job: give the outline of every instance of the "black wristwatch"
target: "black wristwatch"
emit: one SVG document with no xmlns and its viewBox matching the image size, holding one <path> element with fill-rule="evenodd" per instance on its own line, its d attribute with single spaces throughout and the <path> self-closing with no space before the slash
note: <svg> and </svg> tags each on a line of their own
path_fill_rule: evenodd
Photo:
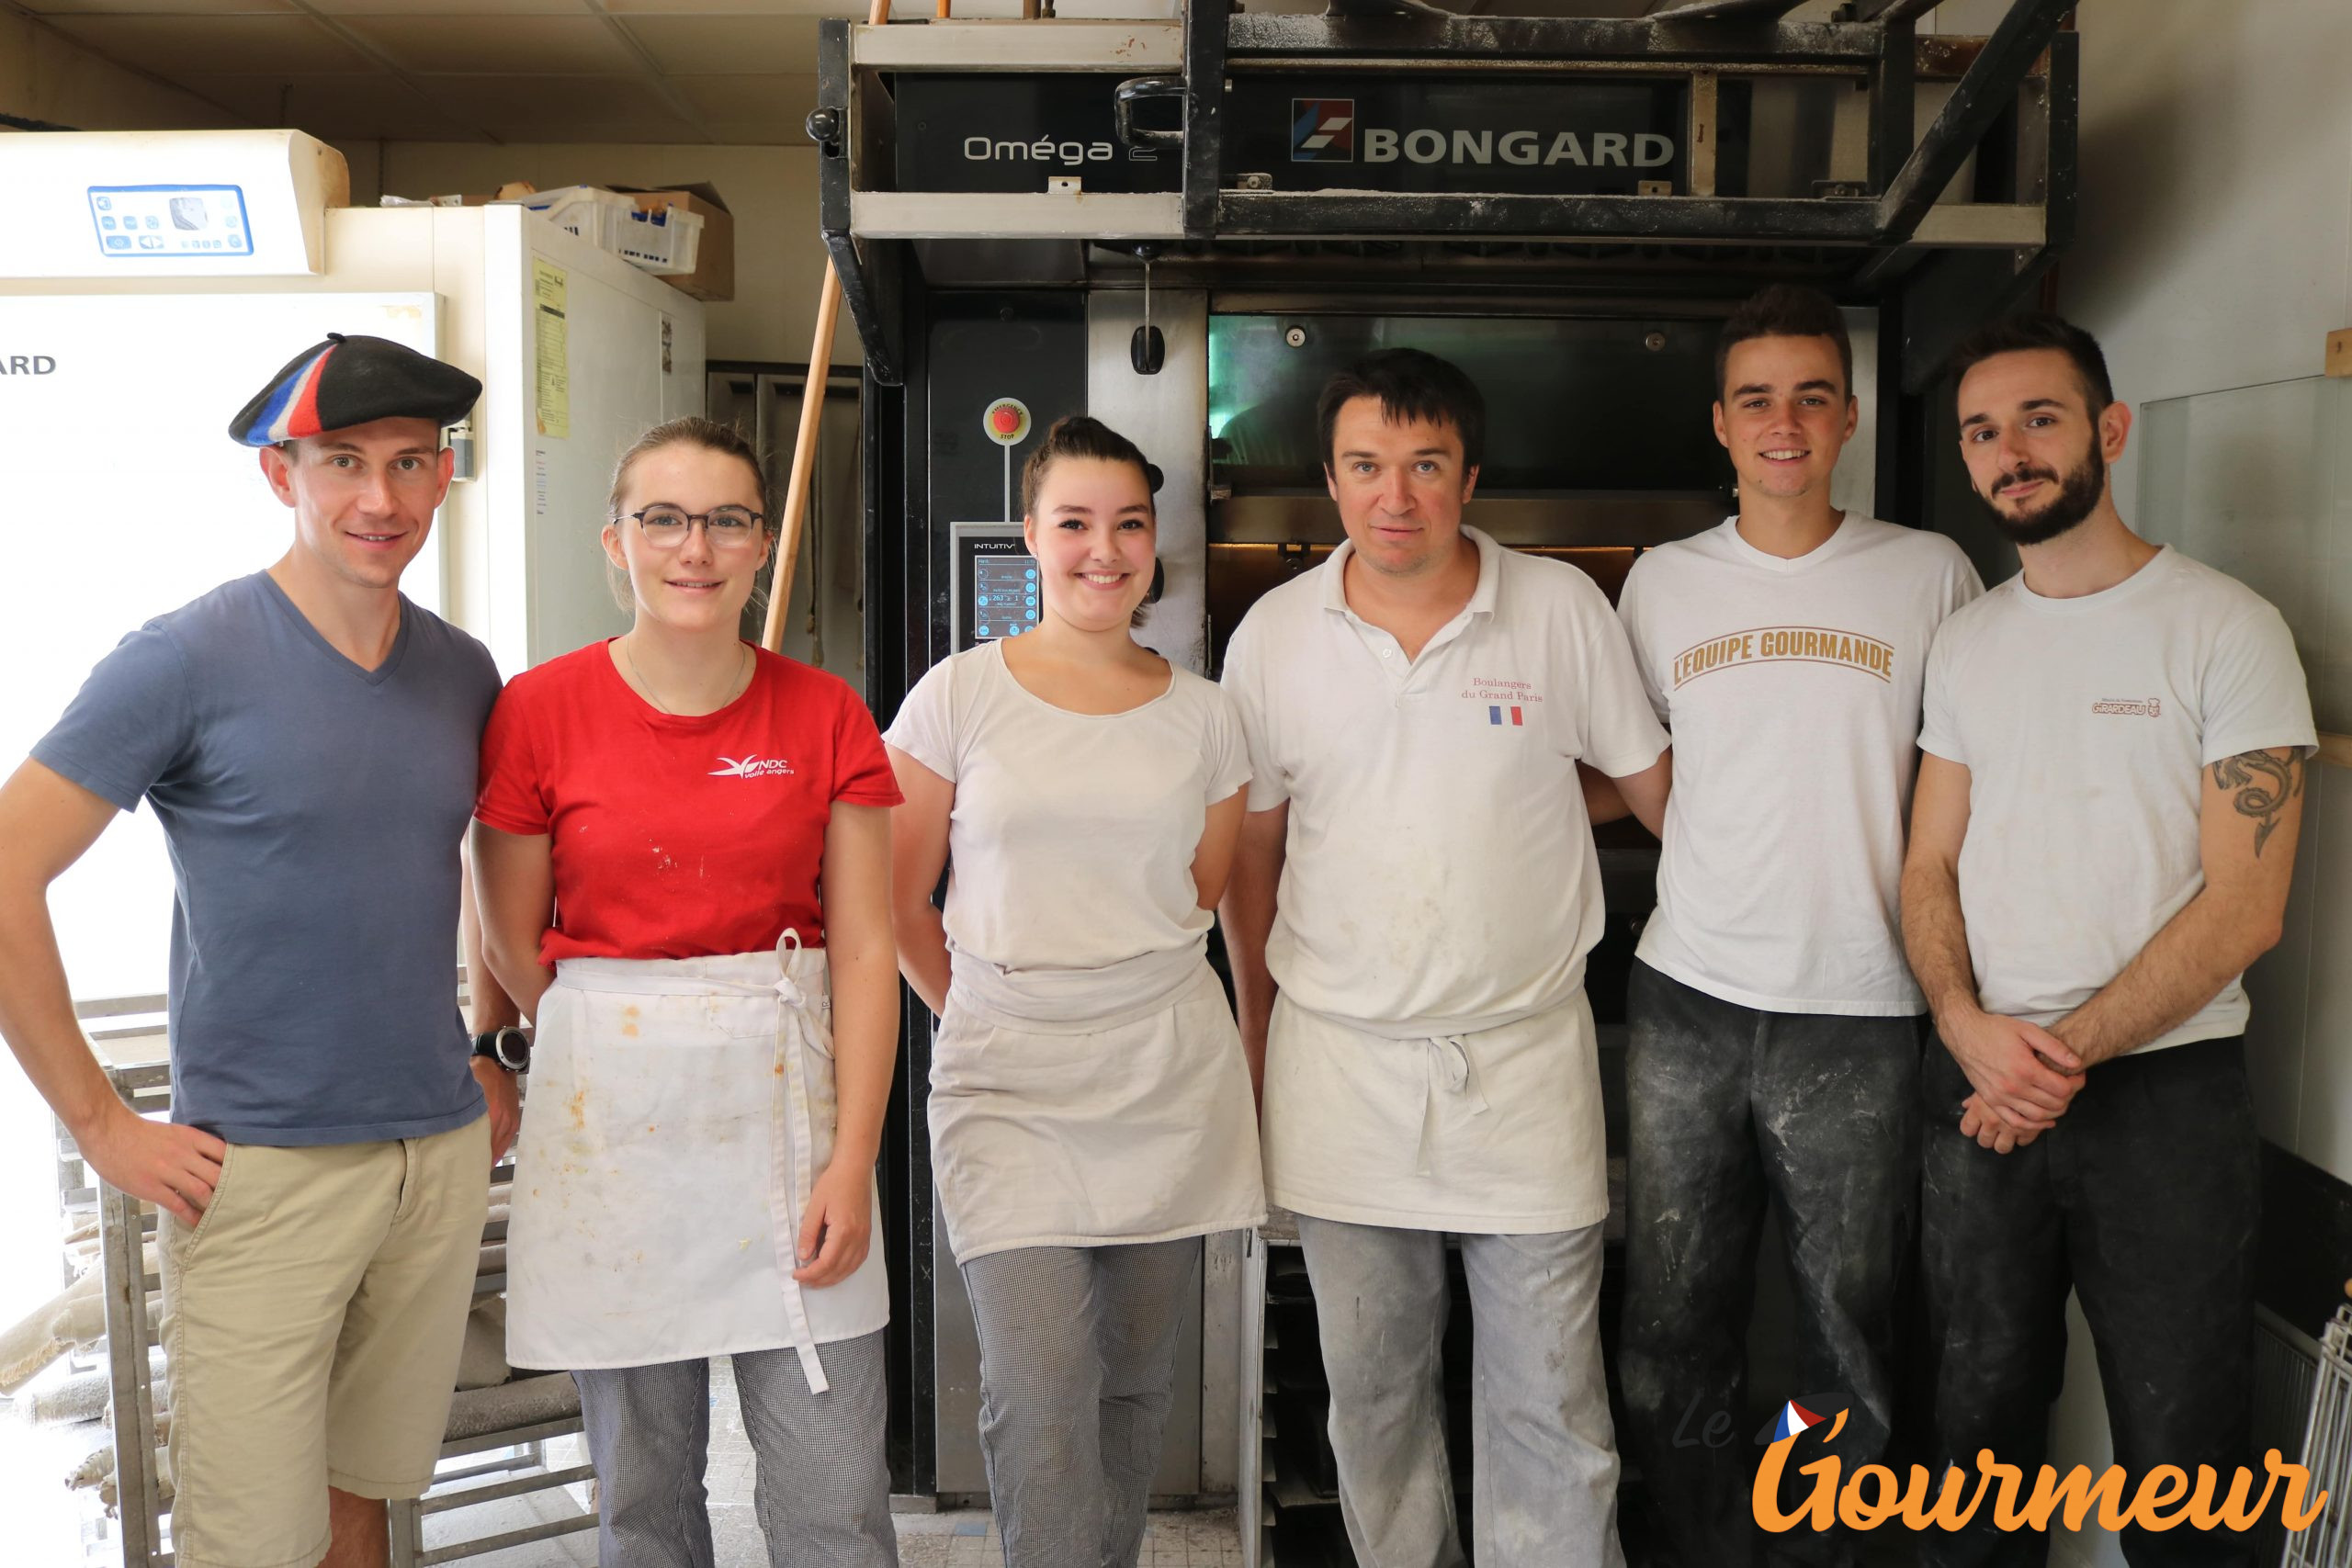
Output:
<svg viewBox="0 0 2352 1568">
<path fill-rule="evenodd" d="M 502 1068 L 511 1073 L 518 1073 L 528 1069 L 531 1042 L 525 1032 L 516 1026 L 509 1025 L 472 1037 L 471 1055 L 490 1059 Z"/>
</svg>

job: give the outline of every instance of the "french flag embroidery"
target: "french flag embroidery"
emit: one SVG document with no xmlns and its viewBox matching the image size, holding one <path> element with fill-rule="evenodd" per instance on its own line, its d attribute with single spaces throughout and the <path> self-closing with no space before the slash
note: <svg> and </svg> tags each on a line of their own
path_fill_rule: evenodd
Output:
<svg viewBox="0 0 2352 1568">
<path fill-rule="evenodd" d="M 1490 726 L 1500 726 L 1506 722 L 1505 716 L 1507 712 L 1509 724 L 1515 727 L 1523 727 L 1523 711 L 1521 706 L 1512 705 L 1506 708 L 1500 705 L 1488 705 Z"/>
</svg>

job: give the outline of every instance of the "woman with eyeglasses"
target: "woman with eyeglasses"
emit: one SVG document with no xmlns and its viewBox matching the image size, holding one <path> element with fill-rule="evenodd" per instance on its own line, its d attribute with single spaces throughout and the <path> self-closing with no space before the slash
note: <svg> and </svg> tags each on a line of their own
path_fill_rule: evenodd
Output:
<svg viewBox="0 0 2352 1568">
<path fill-rule="evenodd" d="M 772 1564 L 895 1565 L 885 1450 L 885 1280 L 873 1173 L 895 1059 L 899 996 L 888 897 L 889 809 L 900 798 L 870 714 L 842 681 L 741 641 L 739 620 L 772 550 L 763 466 L 739 432 L 698 418 L 650 429 L 620 458 L 602 546 L 632 599 L 631 629 L 520 674 L 506 687 L 485 733 L 473 852 L 488 965 L 537 1026 L 508 1233 L 508 1356 L 515 1365 L 572 1370 L 601 1491 L 601 1562 L 636 1568 L 708 1568 L 714 1555 L 703 1483 L 708 1431 L 708 1358 L 729 1355 L 757 1464 L 755 1499 Z"/>
<path fill-rule="evenodd" d="M 1132 443 L 1093 418 L 1059 420 L 1035 446 L 1023 475 L 1023 526 L 1040 610 L 1035 629 L 957 654 L 933 667 L 907 696 L 887 738 L 906 803 L 895 815 L 895 905 L 901 973 L 942 1021 L 933 1046 L 927 1112 L 933 1164 L 950 1244 L 973 1304 L 980 1351 L 980 1436 L 1007 1568 L 1126 1568 L 1137 1562 L 1165 1428 L 1185 1301 L 1196 1298 L 1204 1235 L 1257 1225 L 1264 1212 L 1251 1083 L 1234 1020 L 1204 948 L 1241 825 L 1250 763 L 1238 719 L 1223 690 L 1136 642 L 1130 627 L 1156 592 L 1154 470 Z M 943 866 L 953 863 L 943 912 L 931 900 Z"/>
</svg>

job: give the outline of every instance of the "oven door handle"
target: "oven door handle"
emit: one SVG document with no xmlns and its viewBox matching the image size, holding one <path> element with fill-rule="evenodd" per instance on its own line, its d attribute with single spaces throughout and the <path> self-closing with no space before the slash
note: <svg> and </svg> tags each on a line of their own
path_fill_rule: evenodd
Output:
<svg viewBox="0 0 2352 1568">
<path fill-rule="evenodd" d="M 1114 90 L 1114 110 L 1115 132 L 1121 142 L 1130 149 L 1141 151 L 1181 147 L 1183 142 L 1183 131 L 1136 127 L 1134 123 L 1134 105 L 1146 100 L 1172 98 L 1182 101 L 1187 89 L 1182 76 L 1148 76 L 1124 80 Z"/>
</svg>

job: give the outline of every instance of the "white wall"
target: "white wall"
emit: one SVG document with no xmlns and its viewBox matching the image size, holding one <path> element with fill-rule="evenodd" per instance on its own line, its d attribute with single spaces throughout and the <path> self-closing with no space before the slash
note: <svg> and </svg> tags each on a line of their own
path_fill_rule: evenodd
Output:
<svg viewBox="0 0 2352 1568">
<path fill-rule="evenodd" d="M 2335 80 L 2352 48 L 2352 7 L 2298 0 L 2092 0 L 2083 7 L 2082 208 L 2079 243 L 2061 265 L 2060 307 L 2102 339 L 2117 390 L 2139 416 L 2132 450 L 2117 470 L 2118 503 L 2134 525 L 2246 580 L 2279 605 L 2295 629 L 2324 728 L 2352 729 L 2352 682 L 2345 679 L 2352 624 L 2352 490 L 2342 455 L 2352 439 L 2345 384 L 2320 380 L 2326 332 L 2352 324 L 2352 100 Z M 2264 1136 L 2352 1180 L 2352 775 L 2313 768 L 2288 940 L 2256 967 L 2251 1051 Z"/>
<path fill-rule="evenodd" d="M 2076 17 L 2082 38 L 2081 205 L 2078 241 L 2059 269 L 2059 308 L 2102 340 L 2118 393 L 2138 416 L 2131 450 L 2115 470 L 2119 505 L 2134 526 L 2246 580 L 2278 604 L 2295 629 L 2324 728 L 2352 728 L 2352 682 L 2346 680 L 2352 597 L 2352 383 L 2318 381 L 2326 332 L 2352 324 L 2352 98 L 2332 79 L 2352 51 L 2352 7 L 2298 0 L 2086 0 Z M 2352 1179 L 2352 774 L 2313 767 L 2285 941 L 2250 974 L 2249 1064 L 2263 1136 L 2343 1178 Z M 2054 1461 L 2108 1463 L 2109 1438 L 2086 1325 L 2073 1311 L 2067 1386 L 2053 1426 Z M 2052 1563 L 2121 1568 L 2115 1540 L 2088 1533 L 2054 1542 Z"/>
</svg>

